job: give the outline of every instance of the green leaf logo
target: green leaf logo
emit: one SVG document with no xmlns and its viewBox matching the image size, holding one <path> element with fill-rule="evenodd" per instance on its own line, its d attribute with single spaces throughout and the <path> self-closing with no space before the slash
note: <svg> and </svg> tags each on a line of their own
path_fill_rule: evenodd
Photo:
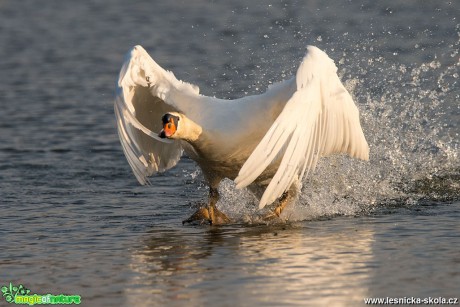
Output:
<svg viewBox="0 0 460 307">
<path fill-rule="evenodd" d="M 17 295 L 27 295 L 31 291 L 23 286 L 24 285 L 14 286 L 10 281 L 9 286 L 2 286 L 1 289 L 2 295 L 8 303 L 13 303 L 16 296 Z"/>
</svg>

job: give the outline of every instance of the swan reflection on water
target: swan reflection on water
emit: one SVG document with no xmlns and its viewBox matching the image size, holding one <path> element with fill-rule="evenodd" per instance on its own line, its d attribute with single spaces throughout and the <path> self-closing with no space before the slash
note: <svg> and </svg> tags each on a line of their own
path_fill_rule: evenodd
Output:
<svg viewBox="0 0 460 307">
<path fill-rule="evenodd" d="M 209 303 L 224 305 L 231 302 L 237 305 L 246 305 L 258 303 L 283 304 L 303 304 L 307 299 L 310 304 L 321 304 L 360 301 L 366 296 L 366 282 L 369 270 L 367 266 L 372 260 L 372 252 L 373 232 L 370 226 L 357 228 L 355 224 L 348 225 L 329 221 L 328 226 L 315 222 L 307 224 L 294 224 L 246 227 L 238 226 L 230 226 L 219 228 L 152 229 L 144 242 L 143 248 L 133 251 L 131 267 L 135 274 L 126 292 L 126 297 L 129 305 L 151 305 L 153 301 L 159 305 L 167 303 L 202 305 Z"/>
</svg>

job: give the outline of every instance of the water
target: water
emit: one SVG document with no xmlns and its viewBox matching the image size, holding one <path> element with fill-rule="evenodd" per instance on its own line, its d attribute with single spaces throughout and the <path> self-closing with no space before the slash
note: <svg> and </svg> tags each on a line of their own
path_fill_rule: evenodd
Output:
<svg viewBox="0 0 460 307">
<path fill-rule="evenodd" d="M 2 0 L 0 4 L 0 284 L 22 284 L 37 294 L 81 294 L 83 305 L 218 305 L 362 305 L 364 297 L 459 297 L 460 261 L 459 63 L 460 5 L 457 1 L 391 1 L 331 1 L 327 5 L 320 1 L 227 2 L 201 1 L 138 1 L 134 4 L 123 1 L 24 1 Z M 185 157 L 172 171 L 152 178 L 153 187 L 139 187 L 123 155 L 116 133 L 112 103 L 116 79 L 124 55 L 134 44 L 142 44 L 162 66 L 172 70 L 180 78 L 199 85 L 202 93 L 231 99 L 264 91 L 267 85 L 293 74 L 309 43 L 324 49 L 338 64 L 340 75 L 354 96 L 361 111 L 363 127 L 371 148 L 371 162 L 354 161 L 341 156 L 322 159 L 314 175 L 305 181 L 301 198 L 283 215 L 289 222 L 269 225 L 254 223 L 255 207 L 246 191 L 235 191 L 229 180 L 220 187 L 222 198 L 218 205 L 238 222 L 224 227 L 183 227 L 180 221 L 192 213 L 194 203 L 206 198 L 206 188 L 194 163 Z"/>
</svg>

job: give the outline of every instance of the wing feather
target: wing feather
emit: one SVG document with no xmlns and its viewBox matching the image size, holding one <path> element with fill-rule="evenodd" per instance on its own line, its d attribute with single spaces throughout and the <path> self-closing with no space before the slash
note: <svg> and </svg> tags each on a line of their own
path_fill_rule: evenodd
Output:
<svg viewBox="0 0 460 307">
<path fill-rule="evenodd" d="M 182 148 L 179 141 L 172 141 L 158 137 L 158 133 L 161 129 L 161 116 L 170 111 L 180 111 L 185 101 L 174 98 L 183 95 L 198 95 L 198 88 L 190 84 L 177 80 L 172 73 L 164 70 L 155 62 L 141 46 L 136 46 L 128 53 L 119 75 L 117 96 L 114 105 L 119 137 L 125 155 L 138 181 L 142 184 L 149 184 L 147 177 L 157 172 L 162 172 L 176 165 L 182 154 Z"/>
<path fill-rule="evenodd" d="M 281 196 L 297 180 L 301 179 L 315 169 L 319 157 L 335 153 L 346 153 L 353 157 L 365 160 L 369 158 L 369 148 L 364 136 L 359 120 L 359 112 L 350 95 L 340 81 L 336 73 L 337 69 L 332 60 L 322 51 L 315 47 L 309 46 L 307 52 L 296 74 L 297 91 L 293 94 L 276 120 L 242 167 L 235 181 L 238 189 L 253 183 L 273 161 L 278 156 L 282 156 L 280 164 L 274 176 L 267 187 L 259 203 L 259 209 L 271 203 Z"/>
</svg>

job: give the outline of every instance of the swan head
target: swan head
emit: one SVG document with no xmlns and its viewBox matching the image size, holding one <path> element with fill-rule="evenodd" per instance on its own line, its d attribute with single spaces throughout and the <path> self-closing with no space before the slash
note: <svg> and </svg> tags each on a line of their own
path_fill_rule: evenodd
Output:
<svg viewBox="0 0 460 307">
<path fill-rule="evenodd" d="M 176 133 L 179 129 L 179 122 L 182 116 L 178 113 L 172 112 L 170 112 L 163 115 L 162 120 L 163 129 L 160 131 L 159 136 L 162 138 L 176 138 Z"/>
<path fill-rule="evenodd" d="M 162 120 L 163 129 L 159 132 L 159 137 L 163 138 L 174 139 L 181 139 L 192 142 L 198 139 L 202 132 L 202 128 L 197 124 L 185 116 L 184 114 L 175 112 L 169 112 L 163 115 Z"/>
</svg>

